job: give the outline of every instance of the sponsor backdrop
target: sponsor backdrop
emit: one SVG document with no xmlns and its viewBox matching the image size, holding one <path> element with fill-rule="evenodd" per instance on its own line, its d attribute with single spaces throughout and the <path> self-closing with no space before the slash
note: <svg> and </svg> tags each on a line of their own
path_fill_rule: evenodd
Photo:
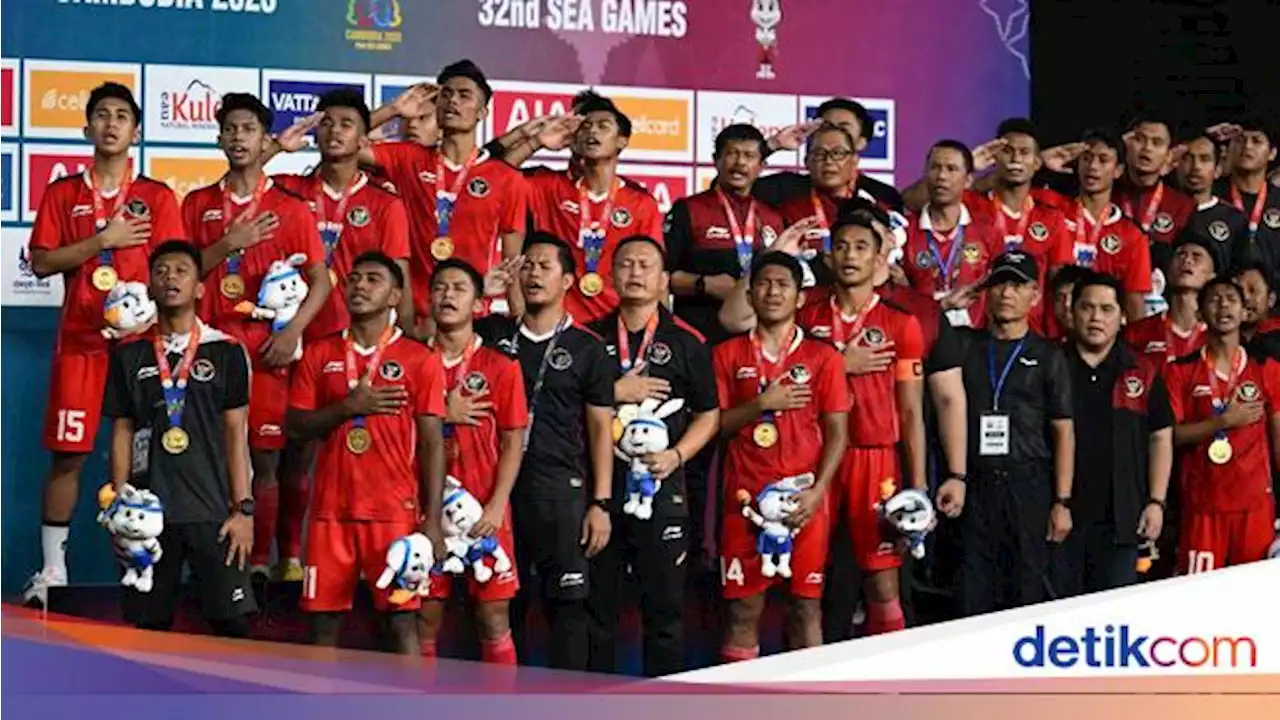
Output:
<svg viewBox="0 0 1280 720">
<path fill-rule="evenodd" d="M 48 466 L 38 437 L 61 288 L 59 279 L 35 279 L 25 249 L 30 221 L 48 182 L 82 169 L 91 157 L 82 137 L 84 106 L 91 88 L 108 79 L 133 87 L 144 109 L 144 126 L 133 164 L 184 193 L 218 178 L 224 167 L 215 146 L 214 114 L 223 92 L 258 91 L 275 111 L 277 131 L 314 109 L 319 94 L 337 86 L 355 86 L 374 104 L 387 101 L 417 79 L 432 77 L 446 62 L 470 56 L 492 77 L 496 93 L 483 132 L 490 137 L 541 113 L 560 111 L 583 85 L 597 85 L 633 117 L 635 129 L 624 172 L 647 184 L 663 206 L 708 184 L 715 132 L 732 122 L 750 122 L 768 131 L 812 117 L 823 98 L 837 94 L 861 98 L 876 117 L 875 136 L 862 162 L 868 172 L 903 185 L 917 176 L 927 144 L 944 135 L 975 143 L 988 137 L 1001 117 L 1026 113 L 1029 96 L 1025 33 L 1028 17 L 1025 1 L 943 0 L 885 3 L 868 0 L 782 0 L 770 68 L 762 68 L 752 0 L 60 0 L 3 0 L 0 124 L 3 183 L 3 369 L 4 592 L 14 592 L 35 563 L 40 481 Z M 72 577 L 104 579 L 109 573 L 105 552 L 93 543 L 72 543 Z M 315 165 L 315 155 L 304 153 L 276 160 L 272 170 L 299 171 Z M 105 470 L 101 451 L 88 466 L 89 487 L 102 480 Z M 774 167 L 794 167 L 801 160 L 795 152 L 771 157 Z M 87 502 L 72 533 L 93 532 Z"/>
</svg>

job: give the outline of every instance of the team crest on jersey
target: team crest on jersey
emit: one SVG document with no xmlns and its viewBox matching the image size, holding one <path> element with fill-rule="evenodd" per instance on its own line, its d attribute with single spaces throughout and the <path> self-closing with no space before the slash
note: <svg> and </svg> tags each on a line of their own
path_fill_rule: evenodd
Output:
<svg viewBox="0 0 1280 720">
<path fill-rule="evenodd" d="M 1108 234 L 1102 238 L 1099 244 L 1102 250 L 1108 254 L 1113 255 L 1119 252 L 1121 245 L 1121 240 L 1116 234 Z"/>
<path fill-rule="evenodd" d="M 208 358 L 199 358 L 193 363 L 191 371 L 191 377 L 196 380 L 202 382 L 207 382 L 213 379 L 215 375 L 215 366 Z"/>
<path fill-rule="evenodd" d="M 789 376 L 794 383 L 802 385 L 809 383 L 812 377 L 808 367 L 802 364 L 798 364 L 790 369 Z"/>
<path fill-rule="evenodd" d="M 1254 402 L 1258 400 L 1261 394 L 1258 386 L 1254 382 L 1250 381 L 1242 384 L 1237 392 L 1237 396 L 1241 401 L 1248 402 Z"/>
<path fill-rule="evenodd" d="M 771 226 L 765 225 L 761 231 L 761 235 L 764 245 L 767 247 L 771 246 L 777 239 L 778 235 L 775 229 Z"/>
<path fill-rule="evenodd" d="M 404 375 L 404 369 L 402 365 L 394 360 L 388 360 L 383 363 L 379 369 L 379 373 L 382 378 L 389 381 L 399 381 Z"/>
<path fill-rule="evenodd" d="M 488 385 L 486 377 L 481 372 L 471 372 L 465 378 L 463 384 L 464 388 L 469 392 L 474 393 L 480 393 L 487 389 Z"/>
<path fill-rule="evenodd" d="M 573 365 L 573 359 L 571 353 L 564 348 L 560 347 L 554 350 L 549 358 L 548 363 L 553 370 L 564 371 Z"/>
<path fill-rule="evenodd" d="M 126 210 L 129 215 L 135 218 L 147 218 L 150 214 L 150 209 L 144 200 L 135 197 L 127 203 Z"/>
<path fill-rule="evenodd" d="M 927 251 L 921 251 L 916 254 L 915 262 L 916 266 L 921 269 L 928 269 L 931 264 L 931 257 Z"/>
<path fill-rule="evenodd" d="M 348 212 L 347 221 L 354 227 L 360 228 L 368 225 L 371 219 L 371 216 L 367 208 L 363 206 L 357 206 Z"/>
<path fill-rule="evenodd" d="M 1172 216 L 1166 212 L 1160 212 L 1154 217 L 1152 228 L 1158 233 L 1166 233 L 1173 229 L 1174 223 Z"/>
<path fill-rule="evenodd" d="M 1227 223 L 1221 220 L 1215 220 L 1209 224 L 1207 230 L 1210 237 L 1219 242 L 1224 242 L 1228 240 L 1230 236 L 1230 229 Z"/>
<path fill-rule="evenodd" d="M 611 215 L 611 222 L 615 228 L 628 228 L 632 223 L 632 215 L 626 208 L 616 208 Z"/>
<path fill-rule="evenodd" d="M 1128 377 L 1125 381 L 1125 391 L 1127 397 L 1133 399 L 1141 397 L 1145 389 L 1145 385 L 1141 379 L 1137 377 Z"/>
<path fill-rule="evenodd" d="M 511 357 L 516 357 L 518 354 L 518 348 L 515 342 L 509 338 L 503 338 L 497 341 L 496 346 L 497 349 L 504 354 Z"/>
<path fill-rule="evenodd" d="M 1033 239 L 1039 242 L 1042 242 L 1046 240 L 1048 236 L 1048 229 L 1042 222 L 1036 221 L 1031 224 L 1028 229 L 1028 233 L 1031 237 Z"/>
<path fill-rule="evenodd" d="M 980 262 L 981 258 L 981 251 L 978 245 L 970 243 L 966 243 L 963 247 L 963 257 L 966 263 L 971 264 L 976 264 Z"/>
<path fill-rule="evenodd" d="M 881 329 L 874 326 L 863 331 L 862 338 L 866 345 L 873 347 L 878 347 L 884 344 L 886 339 L 886 333 Z"/>
<path fill-rule="evenodd" d="M 670 346 L 664 342 L 659 341 L 655 341 L 648 352 L 648 359 L 656 365 L 665 365 L 669 363 L 672 358 L 673 354 Z"/>
<path fill-rule="evenodd" d="M 1270 208 L 1263 214 L 1263 221 L 1267 227 L 1274 229 L 1280 229 L 1280 209 Z"/>
<path fill-rule="evenodd" d="M 485 197 L 490 193 L 491 187 L 489 183 L 483 178 L 479 177 L 475 177 L 468 183 L 467 188 L 468 192 L 472 197 L 479 198 Z"/>
</svg>

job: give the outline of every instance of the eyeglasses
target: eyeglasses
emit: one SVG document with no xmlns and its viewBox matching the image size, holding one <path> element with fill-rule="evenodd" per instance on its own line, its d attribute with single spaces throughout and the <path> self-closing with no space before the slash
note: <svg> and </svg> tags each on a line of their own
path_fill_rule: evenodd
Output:
<svg viewBox="0 0 1280 720">
<path fill-rule="evenodd" d="M 810 157 L 814 160 L 820 163 L 825 162 L 829 160 L 838 163 L 845 161 L 855 154 L 852 150 L 840 148 L 842 149 L 825 150 L 821 149 L 812 151 Z"/>
</svg>

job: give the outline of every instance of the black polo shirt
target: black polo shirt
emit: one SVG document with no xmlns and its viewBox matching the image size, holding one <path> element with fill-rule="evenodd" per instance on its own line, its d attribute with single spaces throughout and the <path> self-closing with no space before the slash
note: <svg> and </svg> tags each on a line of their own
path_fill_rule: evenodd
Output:
<svg viewBox="0 0 1280 720">
<path fill-rule="evenodd" d="M 669 400 L 684 399 L 683 409 L 665 418 L 672 448 L 683 437 L 694 415 L 718 409 L 718 395 L 710 351 L 701 334 L 659 304 L 659 322 L 651 342 L 645 352 L 646 361 L 640 371 L 643 375 L 667 380 L 672 385 Z M 655 501 L 655 514 L 678 517 L 687 516 L 685 473 L 683 466 L 664 481 Z M 615 311 L 590 327 L 603 338 L 615 381 L 624 375 L 619 334 L 619 311 Z M 615 457 L 614 476 L 614 497 L 617 504 L 625 500 L 625 483 L 629 464 Z M 627 334 L 627 344 L 631 359 L 635 363 L 645 334 L 645 328 Z"/>
<path fill-rule="evenodd" d="M 813 187 L 810 175 L 789 171 L 783 171 L 760 177 L 753 186 L 752 193 L 758 200 L 777 207 L 797 196 L 809 193 Z M 893 186 L 875 179 L 864 173 L 858 173 L 855 185 L 856 190 L 864 191 L 874 199 L 884 209 L 902 213 L 904 208 L 902 196 Z"/>
<path fill-rule="evenodd" d="M 117 345 L 112 352 L 103 405 L 104 417 L 132 419 L 135 428 L 133 481 L 155 492 L 164 505 L 166 525 L 224 521 L 228 515 L 231 502 L 228 471 L 225 412 L 249 405 L 249 361 L 243 347 L 229 336 L 204 325 L 186 389 L 182 425 L 191 441 L 184 453 L 172 454 L 162 448 L 161 437 L 170 427 L 151 335 Z M 167 359 L 175 376 L 189 342 L 186 333 L 166 339 Z"/>
<path fill-rule="evenodd" d="M 1053 456 L 1051 441 L 1050 421 L 1073 418 L 1073 403 L 1065 359 L 1061 350 L 1042 336 L 1029 332 L 1017 359 L 1012 364 L 1001 393 L 998 412 L 1009 416 L 1009 454 L 1001 456 L 984 456 L 979 453 L 982 417 L 993 412 L 994 386 L 990 378 L 991 350 L 994 349 L 994 372 L 997 379 L 1020 341 L 995 340 L 987 330 L 955 329 L 965 340 L 964 383 L 967 398 L 969 467 L 978 474 L 993 470 L 1020 473 L 1051 473 Z"/>
<path fill-rule="evenodd" d="M 1245 261 L 1249 253 L 1247 219 L 1243 213 L 1230 204 L 1215 197 L 1210 203 L 1200 205 L 1189 221 L 1188 228 L 1200 236 L 1211 240 L 1215 249 L 1214 256 L 1216 274 L 1225 274 Z"/>
<path fill-rule="evenodd" d="M 1247 227 L 1258 195 L 1242 192 L 1240 193 L 1246 225 L 1245 234 L 1246 262 L 1261 262 L 1268 267 L 1273 277 L 1280 275 L 1280 190 L 1268 184 L 1268 190 L 1263 209 L 1256 232 L 1251 237 Z M 1225 204 L 1231 205 L 1231 189 L 1229 179 L 1223 178 L 1215 183 L 1215 192 Z"/>
<path fill-rule="evenodd" d="M 612 407 L 614 375 L 602 341 L 596 333 L 566 317 L 569 322 L 562 332 L 538 336 L 507 316 L 491 315 L 477 322 L 476 329 L 485 343 L 518 360 L 521 366 L 532 423 L 518 481 L 514 491 L 515 496 L 536 500 L 565 498 L 567 494 L 578 495 L 589 491 L 593 483 L 586 434 L 587 406 Z M 536 388 L 540 371 L 543 376 L 542 388 Z"/>
</svg>

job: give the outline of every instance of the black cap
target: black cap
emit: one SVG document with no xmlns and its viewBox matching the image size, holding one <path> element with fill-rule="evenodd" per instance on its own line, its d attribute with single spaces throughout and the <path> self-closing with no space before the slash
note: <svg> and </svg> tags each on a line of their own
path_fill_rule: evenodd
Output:
<svg viewBox="0 0 1280 720">
<path fill-rule="evenodd" d="M 1019 251 L 1005 252 L 996 258 L 986 279 L 982 284 L 983 289 L 1007 282 L 1024 283 L 1034 283 L 1038 281 L 1038 269 L 1035 259 L 1030 254 Z"/>
</svg>

